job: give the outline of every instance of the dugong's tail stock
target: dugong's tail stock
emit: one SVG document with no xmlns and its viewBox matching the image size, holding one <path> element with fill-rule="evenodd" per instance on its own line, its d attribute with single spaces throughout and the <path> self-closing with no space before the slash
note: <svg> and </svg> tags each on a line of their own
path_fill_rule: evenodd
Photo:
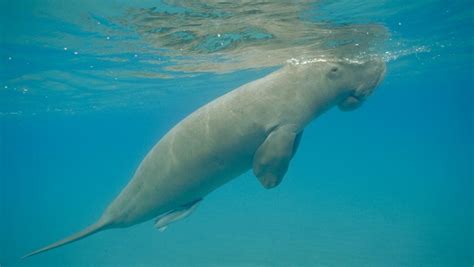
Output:
<svg viewBox="0 0 474 267">
<path fill-rule="evenodd" d="M 100 221 L 98 221 L 98 222 L 91 225 L 83 230 L 64 239 L 58 241 L 54 243 L 40 249 L 34 251 L 23 256 L 22 259 L 38 254 L 42 253 L 49 250 L 74 242 L 84 238 L 102 230 L 103 230 L 107 227 L 107 223 Z"/>
</svg>

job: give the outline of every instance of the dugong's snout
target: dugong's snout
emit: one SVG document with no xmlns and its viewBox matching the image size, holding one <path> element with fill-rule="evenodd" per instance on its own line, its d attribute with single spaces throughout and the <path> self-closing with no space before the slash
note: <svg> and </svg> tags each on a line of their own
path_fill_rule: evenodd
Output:
<svg viewBox="0 0 474 267">
<path fill-rule="evenodd" d="M 370 60 L 355 67 L 353 79 L 356 81 L 353 85 L 353 89 L 349 90 L 349 95 L 340 102 L 338 104 L 339 109 L 343 111 L 350 111 L 355 109 L 361 106 L 364 101 L 368 98 L 382 81 L 385 75 L 386 71 L 386 65 L 384 61 L 379 59 Z"/>
<path fill-rule="evenodd" d="M 386 70 L 386 64 L 383 60 L 379 59 L 375 60 L 372 60 L 365 64 L 369 64 L 370 66 L 370 68 L 369 72 L 373 72 L 375 75 L 376 79 L 374 84 L 372 84 L 372 91 L 382 82 L 385 76 Z"/>
<path fill-rule="evenodd" d="M 361 83 L 356 89 L 353 95 L 360 100 L 364 101 L 377 87 L 382 81 L 385 75 L 386 69 L 386 65 L 384 61 L 380 60 L 371 60 L 363 64 L 362 71 Z"/>
</svg>

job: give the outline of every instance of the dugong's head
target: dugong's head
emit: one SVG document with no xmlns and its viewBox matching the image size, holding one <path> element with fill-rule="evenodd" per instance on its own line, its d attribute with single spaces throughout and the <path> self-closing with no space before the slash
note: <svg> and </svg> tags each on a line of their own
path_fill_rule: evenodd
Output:
<svg viewBox="0 0 474 267">
<path fill-rule="evenodd" d="M 341 91 L 341 96 L 337 104 L 342 111 L 350 111 L 358 108 L 380 83 L 383 79 L 386 69 L 385 63 L 381 60 L 370 60 L 362 63 L 358 62 L 340 61 L 342 62 L 331 62 L 328 67 L 327 72 L 328 81 Z"/>
</svg>

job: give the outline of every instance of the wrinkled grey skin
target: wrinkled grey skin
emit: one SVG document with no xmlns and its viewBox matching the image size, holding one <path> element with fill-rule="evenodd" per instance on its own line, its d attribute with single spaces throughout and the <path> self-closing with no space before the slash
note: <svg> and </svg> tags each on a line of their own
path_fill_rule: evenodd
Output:
<svg viewBox="0 0 474 267">
<path fill-rule="evenodd" d="M 262 78 L 246 84 L 218 98 L 195 111 L 175 126 L 154 146 L 141 163 L 132 179 L 119 195 L 108 207 L 99 221 L 77 234 L 31 253 L 24 257 L 30 256 L 72 242 L 99 231 L 110 228 L 126 227 L 143 222 L 202 198 L 217 188 L 252 168 L 264 187 L 271 188 L 279 184 L 297 147 L 302 131 L 307 124 L 330 108 L 337 105 L 342 111 L 352 110 L 360 106 L 382 80 L 385 72 L 385 64 L 380 61 L 369 61 L 362 64 L 342 62 L 321 62 L 286 66 Z"/>
</svg>

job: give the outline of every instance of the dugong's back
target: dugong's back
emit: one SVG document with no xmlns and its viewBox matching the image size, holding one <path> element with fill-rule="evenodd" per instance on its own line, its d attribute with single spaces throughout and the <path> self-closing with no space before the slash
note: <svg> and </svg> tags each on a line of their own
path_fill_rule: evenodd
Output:
<svg viewBox="0 0 474 267">
<path fill-rule="evenodd" d="M 150 219 L 173 208 L 199 199 L 226 182 L 251 168 L 253 156 L 256 150 L 266 137 L 266 125 L 271 125 L 270 115 L 260 103 L 256 104 L 259 91 L 243 86 L 211 102 L 190 115 L 168 132 L 143 160 L 131 181 L 107 210 L 104 215 L 105 219 L 110 220 L 110 224 L 117 227 L 126 226 Z"/>
</svg>

